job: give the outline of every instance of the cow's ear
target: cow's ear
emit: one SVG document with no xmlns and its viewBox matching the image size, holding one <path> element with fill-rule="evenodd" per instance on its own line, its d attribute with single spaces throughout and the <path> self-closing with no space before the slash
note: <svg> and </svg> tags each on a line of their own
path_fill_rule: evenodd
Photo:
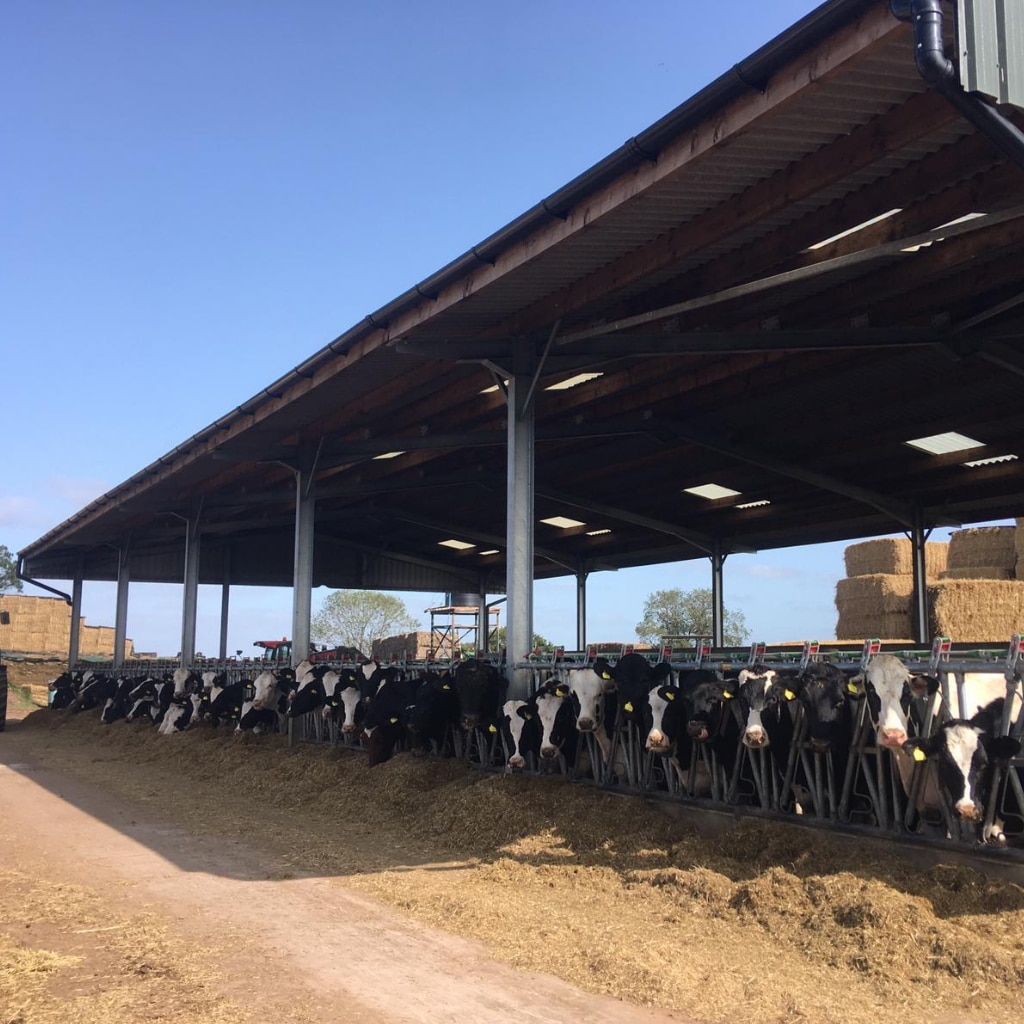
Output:
<svg viewBox="0 0 1024 1024">
<path fill-rule="evenodd" d="M 661 662 L 652 668 L 652 677 L 656 682 L 671 677 L 671 666 L 665 662 Z"/>
<path fill-rule="evenodd" d="M 939 681 L 937 677 L 924 674 L 911 674 L 908 682 L 911 692 L 915 698 L 922 698 L 936 693 L 939 688 Z"/>
<path fill-rule="evenodd" d="M 998 761 L 1006 761 L 1019 755 L 1021 751 L 1021 743 L 1018 739 L 1008 736 L 1002 736 L 996 737 L 983 734 L 982 741 L 989 758 Z"/>
<path fill-rule="evenodd" d="M 845 687 L 846 693 L 850 696 L 857 699 L 864 697 L 866 690 L 866 681 L 863 673 L 859 673 L 847 679 Z"/>
</svg>

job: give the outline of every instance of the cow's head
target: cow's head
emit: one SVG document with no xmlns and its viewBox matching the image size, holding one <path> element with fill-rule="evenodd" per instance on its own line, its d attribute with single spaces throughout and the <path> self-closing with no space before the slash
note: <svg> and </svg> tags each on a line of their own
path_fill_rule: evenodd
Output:
<svg viewBox="0 0 1024 1024">
<path fill-rule="evenodd" d="M 553 678 L 535 695 L 534 699 L 541 730 L 539 754 L 543 760 L 550 761 L 558 756 L 566 740 L 570 729 L 575 727 L 573 721 L 575 717 L 568 684 Z"/>
<path fill-rule="evenodd" d="M 881 747 L 892 750 L 901 750 L 908 739 L 909 718 L 912 699 L 935 694 L 939 685 L 938 679 L 932 676 L 912 674 L 896 656 L 882 653 L 872 658 L 864 672 L 849 681 L 849 691 L 865 693 L 876 730 L 877 742 Z"/>
<path fill-rule="evenodd" d="M 850 700 L 854 695 L 848 691 L 848 676 L 836 666 L 821 662 L 810 662 L 795 680 L 783 680 L 784 685 L 791 686 L 796 693 L 808 724 L 808 736 L 812 749 L 817 752 L 825 752 L 844 742 L 849 742 L 850 714 Z"/>
<path fill-rule="evenodd" d="M 678 688 L 670 684 L 651 687 L 648 696 L 648 703 L 651 710 L 651 727 L 646 737 L 645 746 L 647 750 L 659 755 L 668 755 L 674 750 L 680 724 L 685 712 Z"/>
<path fill-rule="evenodd" d="M 264 670 L 256 678 L 253 683 L 253 689 L 252 708 L 257 711 L 276 708 L 280 694 L 278 677 L 273 671 Z"/>
<path fill-rule="evenodd" d="M 593 732 L 601 726 L 604 720 L 606 694 L 615 689 L 615 682 L 610 665 L 602 659 L 597 659 L 592 668 L 570 669 L 565 672 L 565 684 L 569 691 L 576 714 L 576 724 L 579 732 Z"/>
<path fill-rule="evenodd" d="M 733 696 L 732 684 L 727 684 L 717 674 L 707 670 L 698 670 L 680 677 L 686 720 L 686 729 L 689 737 L 699 743 L 705 743 L 719 735 L 726 725 L 727 703 Z M 700 676 L 694 680 L 686 677 L 700 672 Z"/>
<path fill-rule="evenodd" d="M 762 749 L 769 747 L 769 738 L 764 719 L 765 713 L 776 708 L 784 692 L 777 682 L 777 673 L 759 664 L 749 669 L 741 670 L 736 681 L 735 694 L 744 722 L 742 741 L 743 745 L 751 749 Z"/>
</svg>

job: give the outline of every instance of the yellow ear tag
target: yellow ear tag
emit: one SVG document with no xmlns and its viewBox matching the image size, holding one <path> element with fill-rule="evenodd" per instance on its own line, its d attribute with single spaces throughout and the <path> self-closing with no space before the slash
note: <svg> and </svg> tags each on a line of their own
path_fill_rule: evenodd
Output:
<svg viewBox="0 0 1024 1024">
<path fill-rule="evenodd" d="M 675 699 L 675 693 L 671 691 L 667 691 L 665 694 L 665 699 L 671 701 Z"/>
<path fill-rule="evenodd" d="M 451 688 L 449 684 L 443 684 L 441 688 L 446 691 L 451 689 L 449 688 Z"/>
<path fill-rule="evenodd" d="M 915 747 L 913 751 L 912 756 L 914 760 L 919 762 L 927 760 L 927 755 L 922 749 Z"/>
<path fill-rule="evenodd" d="M 731 699 L 733 695 L 732 694 L 731 692 L 727 691 L 723 691 L 722 695 L 724 699 Z"/>
<path fill-rule="evenodd" d="M 601 677 L 603 680 L 607 680 L 612 678 L 610 674 L 606 672 L 602 672 Z"/>
<path fill-rule="evenodd" d="M 858 687 L 853 682 L 848 682 L 846 687 L 848 692 L 855 694 L 859 693 Z"/>
<path fill-rule="evenodd" d="M 532 720 L 532 714 L 525 714 L 524 717 L 525 720 Z"/>
<path fill-rule="evenodd" d="M 633 712 L 634 708 L 632 702 L 627 702 L 623 705 L 623 709 L 627 712 Z"/>
<path fill-rule="evenodd" d="M 395 724 L 399 721 L 397 717 L 390 717 L 389 720 L 390 724 Z"/>
<path fill-rule="evenodd" d="M 796 695 L 793 691 L 787 689 L 784 692 L 784 696 L 787 701 L 791 701 L 795 699 Z"/>
<path fill-rule="evenodd" d="M 498 731 L 496 726 L 492 724 L 488 727 L 488 731 L 491 733 L 495 733 Z"/>
<path fill-rule="evenodd" d="M 555 695 L 558 697 L 563 698 L 567 697 L 569 694 L 568 688 L 560 687 L 555 689 Z"/>
</svg>

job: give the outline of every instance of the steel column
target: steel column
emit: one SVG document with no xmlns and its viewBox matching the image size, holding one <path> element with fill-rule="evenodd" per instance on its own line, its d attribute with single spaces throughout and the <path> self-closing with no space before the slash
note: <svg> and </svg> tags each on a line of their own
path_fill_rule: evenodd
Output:
<svg viewBox="0 0 1024 1024">
<path fill-rule="evenodd" d="M 124 651 L 126 642 L 128 601 L 130 580 L 129 561 L 129 542 L 125 540 L 118 549 L 118 569 L 116 599 L 114 647 L 112 662 L 114 668 L 119 669 L 124 661 Z"/>
<path fill-rule="evenodd" d="M 534 559 L 534 438 L 535 420 L 533 406 L 528 402 L 531 386 L 531 376 L 518 365 L 508 384 L 507 525 L 507 575 L 506 584 L 508 609 L 506 630 L 509 697 L 515 699 L 529 699 L 529 682 L 524 678 L 517 679 L 511 667 L 533 648 L 532 599 Z"/>
<path fill-rule="evenodd" d="M 229 604 L 230 584 L 226 580 L 222 585 L 219 644 L 219 659 L 224 662 L 227 658 L 228 627 L 229 611 Z"/>
<path fill-rule="evenodd" d="M 309 654 L 314 541 L 315 501 L 314 477 L 315 473 L 315 458 L 310 451 L 306 451 L 295 474 L 296 487 L 295 543 L 294 550 L 293 584 L 292 645 L 292 667 L 297 666 Z"/>
<path fill-rule="evenodd" d="M 926 542 L 931 533 L 930 529 L 926 530 L 920 522 L 919 516 L 915 516 L 915 524 L 909 535 L 912 545 L 913 595 L 913 624 L 915 633 L 914 637 L 917 642 L 924 643 L 928 641 L 929 625 L 927 594 Z"/>
<path fill-rule="evenodd" d="M 71 617 L 68 657 L 68 669 L 70 670 L 78 661 L 80 649 L 81 609 L 83 593 L 83 566 L 80 559 L 73 580 L 72 590 Z"/>
<path fill-rule="evenodd" d="M 582 651 L 586 649 L 586 585 L 588 573 L 581 565 L 576 574 L 576 594 L 577 614 L 576 649 Z"/>
<path fill-rule="evenodd" d="M 199 512 L 190 512 L 186 522 L 186 530 L 183 587 L 180 660 L 181 666 L 189 666 L 194 662 L 198 598 L 199 558 Z"/>
<path fill-rule="evenodd" d="M 722 551 L 720 542 L 715 539 L 711 555 L 712 577 L 712 616 L 713 646 L 718 647 L 724 646 L 724 563 L 726 556 Z"/>
</svg>

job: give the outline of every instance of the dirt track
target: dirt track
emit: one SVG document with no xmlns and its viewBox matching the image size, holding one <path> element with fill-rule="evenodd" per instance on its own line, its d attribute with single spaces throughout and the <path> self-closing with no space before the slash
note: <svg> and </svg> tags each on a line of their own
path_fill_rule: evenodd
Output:
<svg viewBox="0 0 1024 1024">
<path fill-rule="evenodd" d="M 40 874 L 77 885 L 105 904 L 101 917 L 115 920 L 144 911 L 187 945 L 202 944 L 217 972 L 210 975 L 211 988 L 246 1013 L 258 1006 L 258 1018 L 294 1014 L 296 1019 L 371 1024 L 429 1022 L 517 1024 L 585 1019 L 596 1024 L 684 1021 L 679 1015 L 650 1011 L 583 992 L 552 976 L 517 971 L 493 959 L 481 945 L 416 923 L 325 878 L 299 878 L 279 858 L 242 841 L 192 835 L 145 809 L 75 779 L 36 767 L 15 723 L 11 723 L 0 741 L 0 819 L 5 825 L 0 845 L 4 865 L 28 876 Z M 9 1015 L 12 1008 L 0 1005 L 0 1021 L 36 1019 Z M 161 998 L 174 1002 L 174 984 L 166 982 Z"/>
</svg>

